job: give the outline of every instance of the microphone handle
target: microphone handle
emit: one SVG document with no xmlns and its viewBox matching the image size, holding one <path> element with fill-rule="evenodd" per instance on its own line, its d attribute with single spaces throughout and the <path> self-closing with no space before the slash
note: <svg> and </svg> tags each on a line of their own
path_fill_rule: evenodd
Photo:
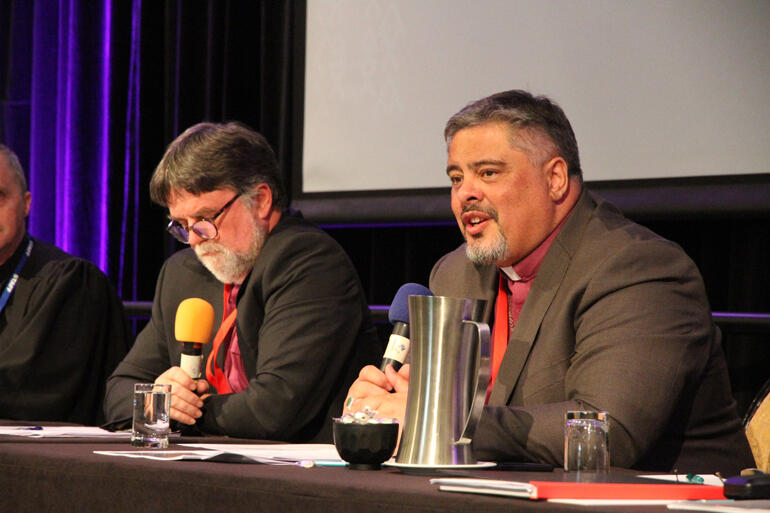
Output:
<svg viewBox="0 0 770 513">
<path fill-rule="evenodd" d="M 200 379 L 203 360 L 201 343 L 183 342 L 183 346 L 180 361 L 180 367 L 193 379 Z"/>
<path fill-rule="evenodd" d="M 380 369 L 383 373 L 388 364 L 392 365 L 397 372 L 403 364 L 407 356 L 410 347 L 409 330 L 408 324 L 397 320 L 393 325 L 393 331 L 389 338 L 388 344 L 384 354 Z"/>
<path fill-rule="evenodd" d="M 398 360 L 393 359 L 384 357 L 381 364 L 380 369 L 383 373 L 385 372 L 385 368 L 386 368 L 388 364 L 392 365 L 393 369 L 397 372 L 403 364 L 403 362 L 399 362 Z"/>
</svg>

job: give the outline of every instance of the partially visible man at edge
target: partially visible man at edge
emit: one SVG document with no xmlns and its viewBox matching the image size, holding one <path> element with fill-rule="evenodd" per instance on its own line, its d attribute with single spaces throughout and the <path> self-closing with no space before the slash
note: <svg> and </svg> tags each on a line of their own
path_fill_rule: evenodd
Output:
<svg viewBox="0 0 770 513">
<path fill-rule="evenodd" d="M 0 418 L 34 421 L 63 421 L 98 426 L 103 420 L 101 405 L 104 397 L 106 379 L 130 347 L 131 338 L 129 326 L 120 300 L 106 276 L 92 263 L 73 256 L 28 234 L 25 226 L 32 198 L 18 157 L 6 146 L 0 144 L 0 412 Z"/>
<path fill-rule="evenodd" d="M 151 320 L 138 337 L 129 354 L 110 377 L 105 405 L 107 419 L 116 427 L 131 419 L 131 388 L 136 381 L 152 381 L 172 384 L 171 419 L 186 425 L 195 425 L 204 433 L 289 441 L 332 441 L 330 416 L 339 412 L 346 392 L 361 366 L 376 362 L 381 353 L 358 276 L 343 249 L 325 233 L 290 210 L 273 150 L 261 135 L 238 123 L 200 123 L 188 129 L 169 145 L 150 182 L 152 200 L 169 208 L 169 232 L 192 247 L 168 258 L 158 279 Z M 214 305 L 221 345 L 205 344 L 206 370 L 208 380 L 194 380 L 179 367 L 181 346 L 174 337 L 175 314 L 180 302 L 188 297 L 200 297 Z"/>
<path fill-rule="evenodd" d="M 732 397 L 718 328 L 713 324 L 703 282 L 695 265 L 677 245 L 624 218 L 619 210 L 584 190 L 575 134 L 561 108 L 547 98 L 516 90 L 496 94 L 468 105 L 449 120 L 445 128 L 452 209 L 466 242 L 437 262 L 430 276 L 430 289 L 438 295 L 487 299 L 485 318 L 493 327 L 491 392 L 472 444 L 478 459 L 563 463 L 563 421 L 567 410 L 602 410 L 609 411 L 611 460 L 613 466 L 662 471 L 735 473 L 754 464 Z M 375 409 L 382 415 L 403 418 L 408 390 L 408 367 L 398 373 L 366 366 L 350 390 L 347 410 Z"/>
</svg>

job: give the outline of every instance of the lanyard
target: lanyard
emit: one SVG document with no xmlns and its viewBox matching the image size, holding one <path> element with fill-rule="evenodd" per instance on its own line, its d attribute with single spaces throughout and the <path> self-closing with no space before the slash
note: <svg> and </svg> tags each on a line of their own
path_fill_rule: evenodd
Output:
<svg viewBox="0 0 770 513">
<path fill-rule="evenodd" d="M 7 284 L 0 299 L 0 312 L 3 311 L 8 301 L 18 282 L 19 276 L 22 269 L 30 255 L 33 247 L 33 240 L 30 238 L 24 253 L 17 264 L 13 274 Z"/>
</svg>

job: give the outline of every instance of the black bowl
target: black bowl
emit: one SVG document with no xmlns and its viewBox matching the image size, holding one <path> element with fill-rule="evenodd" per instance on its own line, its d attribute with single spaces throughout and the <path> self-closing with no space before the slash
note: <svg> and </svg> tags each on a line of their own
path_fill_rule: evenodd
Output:
<svg viewBox="0 0 770 513">
<path fill-rule="evenodd" d="M 398 435 L 398 423 L 344 423 L 334 418 L 333 430 L 334 444 L 341 458 L 349 463 L 349 468 L 360 470 L 375 470 L 380 469 L 382 463 L 391 458 L 396 447 Z"/>
</svg>

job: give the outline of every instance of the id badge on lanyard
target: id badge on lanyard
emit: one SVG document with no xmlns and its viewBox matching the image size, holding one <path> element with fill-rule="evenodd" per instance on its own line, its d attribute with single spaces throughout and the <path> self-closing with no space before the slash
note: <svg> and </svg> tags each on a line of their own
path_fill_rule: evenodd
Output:
<svg viewBox="0 0 770 513">
<path fill-rule="evenodd" d="M 9 299 L 17 284 L 22 269 L 30 255 L 33 247 L 33 240 L 30 238 L 24 253 L 14 269 L 14 272 L 4 289 L 2 295 L 0 298 L 0 312 L 3 311 Z"/>
</svg>

